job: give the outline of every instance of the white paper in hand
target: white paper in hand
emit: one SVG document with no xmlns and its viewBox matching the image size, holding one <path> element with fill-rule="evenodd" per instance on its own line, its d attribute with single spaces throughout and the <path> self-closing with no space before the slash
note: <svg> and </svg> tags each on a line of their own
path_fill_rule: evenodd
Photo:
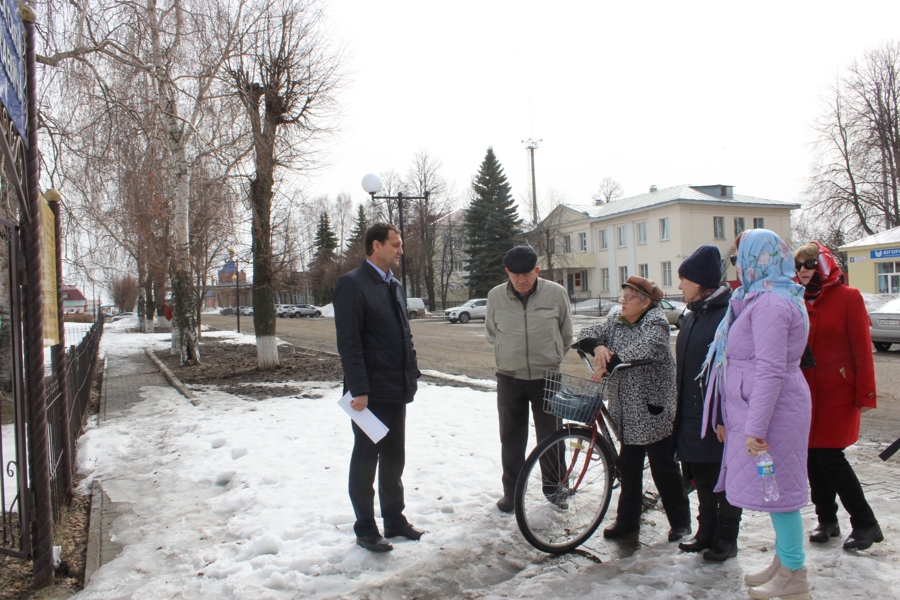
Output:
<svg viewBox="0 0 900 600">
<path fill-rule="evenodd" d="M 354 410 L 350 405 L 352 397 L 349 391 L 337 402 L 351 418 L 367 435 L 374 443 L 378 443 L 388 432 L 389 430 L 368 408 L 358 411 Z"/>
</svg>

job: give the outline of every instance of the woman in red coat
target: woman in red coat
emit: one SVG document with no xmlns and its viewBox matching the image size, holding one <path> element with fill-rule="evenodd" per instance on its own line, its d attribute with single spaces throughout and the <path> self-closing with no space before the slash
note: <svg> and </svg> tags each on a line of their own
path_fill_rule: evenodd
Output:
<svg viewBox="0 0 900 600">
<path fill-rule="evenodd" d="M 795 252 L 795 266 L 798 282 L 805 287 L 805 296 L 810 323 L 808 343 L 816 366 L 803 370 L 812 396 L 812 420 L 809 439 L 808 474 L 812 498 L 819 523 L 809 536 L 811 542 L 823 543 L 840 534 L 837 512 L 837 496 L 850 516 L 852 532 L 843 544 L 844 549 L 865 549 L 883 540 L 882 532 L 855 473 L 844 455 L 844 449 L 859 440 L 860 414 L 876 407 L 874 364 L 867 311 L 860 291 L 846 285 L 844 275 L 830 251 L 817 242 L 810 242 Z"/>
</svg>

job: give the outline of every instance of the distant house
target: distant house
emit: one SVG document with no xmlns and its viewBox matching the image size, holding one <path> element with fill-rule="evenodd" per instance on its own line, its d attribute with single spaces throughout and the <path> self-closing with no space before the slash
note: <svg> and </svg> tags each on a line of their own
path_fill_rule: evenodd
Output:
<svg viewBox="0 0 900 600">
<path fill-rule="evenodd" d="M 87 312 L 88 306 L 88 300 L 80 291 L 76 286 L 68 285 L 63 284 L 60 291 L 63 301 L 64 314 L 81 314 Z"/>
<path fill-rule="evenodd" d="M 772 230 L 790 245 L 791 211 L 801 207 L 796 203 L 735 194 L 731 185 L 679 186 L 661 189 L 652 186 L 647 193 L 606 203 L 599 201 L 589 205 L 561 204 L 542 220 L 540 226 L 524 236 L 539 253 L 542 275 L 566 287 L 572 297 L 579 300 L 594 297 L 616 297 L 620 292 L 620 286 L 629 276 L 636 275 L 653 279 L 667 295 L 679 294 L 677 272 L 682 260 L 704 243 L 718 246 L 724 260 L 728 255 L 734 238 L 745 229 L 764 228 Z M 727 265 L 727 279 L 735 279 L 734 267 Z"/>
<path fill-rule="evenodd" d="M 875 234 L 841 246 L 839 250 L 846 252 L 848 256 L 848 277 L 853 286 L 866 293 L 900 293 L 900 226 Z"/>
</svg>

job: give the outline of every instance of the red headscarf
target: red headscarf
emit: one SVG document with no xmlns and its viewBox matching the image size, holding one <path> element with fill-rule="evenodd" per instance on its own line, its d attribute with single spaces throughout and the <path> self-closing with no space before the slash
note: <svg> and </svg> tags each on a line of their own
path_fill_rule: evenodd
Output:
<svg viewBox="0 0 900 600">
<path fill-rule="evenodd" d="M 817 299 L 825 288 L 836 285 L 846 284 L 846 279 L 844 274 L 830 250 L 816 241 L 812 241 L 819 249 L 817 268 L 810 281 L 806 284 L 805 289 L 804 296 L 806 300 L 811 301 Z"/>
</svg>

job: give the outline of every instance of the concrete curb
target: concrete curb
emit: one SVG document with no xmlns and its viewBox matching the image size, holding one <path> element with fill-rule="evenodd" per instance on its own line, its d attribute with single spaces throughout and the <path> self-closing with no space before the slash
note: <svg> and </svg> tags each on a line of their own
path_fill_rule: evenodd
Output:
<svg viewBox="0 0 900 600">
<path fill-rule="evenodd" d="M 167 380 L 177 391 L 190 400 L 193 405 L 197 406 L 199 403 L 194 395 L 186 387 L 162 362 L 150 349 L 145 347 L 145 352 L 158 368 Z"/>
<path fill-rule="evenodd" d="M 101 547 L 100 530 L 102 503 L 102 489 L 100 483 L 95 478 L 91 485 L 91 503 L 85 567 L 83 585 L 87 586 L 93 574 L 100 566 L 100 551 Z"/>
</svg>

